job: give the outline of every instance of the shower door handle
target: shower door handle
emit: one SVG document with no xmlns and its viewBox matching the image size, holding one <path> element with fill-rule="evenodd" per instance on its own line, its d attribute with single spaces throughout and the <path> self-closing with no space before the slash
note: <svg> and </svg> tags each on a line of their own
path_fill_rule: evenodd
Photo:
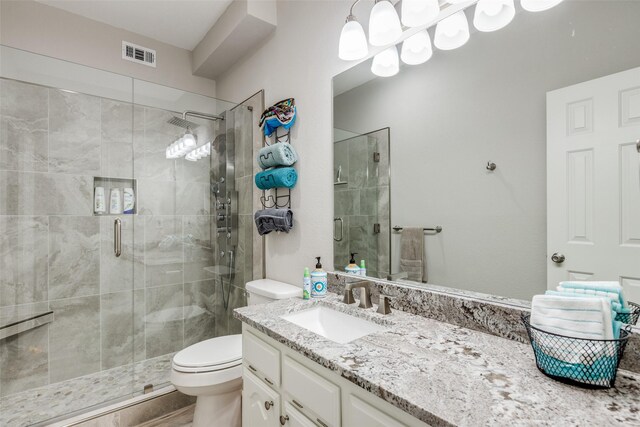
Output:
<svg viewBox="0 0 640 427">
<path fill-rule="evenodd" d="M 117 217 L 114 222 L 114 251 L 115 257 L 120 257 L 121 253 L 121 220 Z"/>
<path fill-rule="evenodd" d="M 337 217 L 335 218 L 334 219 L 334 241 L 339 242 L 343 240 L 344 230 L 344 226 L 343 228 L 344 223 L 343 219 L 341 217 Z M 335 222 L 336 222 L 339 221 L 340 223 L 340 237 L 338 238 L 336 237 L 335 226 Z"/>
</svg>

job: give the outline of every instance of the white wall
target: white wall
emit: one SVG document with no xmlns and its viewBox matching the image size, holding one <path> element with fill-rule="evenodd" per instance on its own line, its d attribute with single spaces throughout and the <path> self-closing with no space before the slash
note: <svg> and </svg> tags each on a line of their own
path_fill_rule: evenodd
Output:
<svg viewBox="0 0 640 427">
<path fill-rule="evenodd" d="M 129 31 L 124 30 L 30 0 L 1 0 L 0 5 L 0 44 L 124 75 L 147 81 L 209 96 L 215 96 L 215 80 L 192 75 L 191 51 L 172 46 Z M 158 60 L 156 69 L 121 59 L 121 44 L 124 40 L 156 50 Z"/>
<path fill-rule="evenodd" d="M 640 52 L 637 47 L 640 31 L 636 21 L 640 13 L 640 3 L 591 1 L 587 2 L 566 2 L 544 14 L 519 13 L 507 28 L 492 34 L 474 33 L 466 46 L 451 52 L 436 52 L 431 61 L 420 67 L 405 67 L 394 78 L 373 80 L 336 98 L 334 126 L 362 134 L 388 125 L 391 129 L 391 223 L 403 226 L 444 226 L 442 234 L 425 236 L 430 283 L 525 299 L 546 289 L 547 248 L 546 241 L 546 92 L 640 65 Z M 491 160 L 497 164 L 496 172 L 488 172 L 484 166 Z M 391 240 L 398 245 L 398 235 Z"/>
<path fill-rule="evenodd" d="M 324 269 L 332 269 L 332 217 L 333 213 L 332 152 L 332 77 L 350 65 L 336 57 L 339 35 L 350 5 L 349 1 L 278 1 L 278 28 L 254 53 L 237 64 L 229 71 L 217 79 L 217 95 L 224 99 L 242 99 L 261 89 L 265 90 L 266 106 L 288 97 L 295 97 L 299 115 L 298 120 L 292 131 L 292 141 L 300 157 L 297 167 L 300 179 L 292 193 L 295 227 L 289 234 L 271 235 L 266 236 L 266 271 L 267 277 L 301 286 L 303 267 L 314 267 L 314 256 L 322 256 Z"/>
</svg>

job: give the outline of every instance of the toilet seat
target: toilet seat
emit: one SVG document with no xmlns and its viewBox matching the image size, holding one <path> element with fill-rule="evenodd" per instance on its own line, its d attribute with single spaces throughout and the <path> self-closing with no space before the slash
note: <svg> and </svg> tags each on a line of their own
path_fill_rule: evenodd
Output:
<svg viewBox="0 0 640 427">
<path fill-rule="evenodd" d="M 210 339 L 197 343 L 186 348 L 176 354 L 172 360 L 172 365 L 173 369 L 179 372 L 190 373 L 201 373 L 218 371 L 232 368 L 241 365 L 242 361 L 242 340 L 241 335 L 230 335 Z"/>
</svg>

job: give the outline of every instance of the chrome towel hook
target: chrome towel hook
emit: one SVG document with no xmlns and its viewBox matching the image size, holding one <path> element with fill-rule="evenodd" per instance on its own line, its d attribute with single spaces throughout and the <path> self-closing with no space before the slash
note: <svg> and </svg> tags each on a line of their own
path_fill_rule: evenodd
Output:
<svg viewBox="0 0 640 427">
<path fill-rule="evenodd" d="M 639 138 L 636 142 L 636 148 L 639 154 L 640 152 L 640 140 Z"/>
<path fill-rule="evenodd" d="M 494 171 L 497 167 L 497 165 L 493 162 L 489 161 L 486 166 L 486 169 L 490 171 Z"/>
</svg>

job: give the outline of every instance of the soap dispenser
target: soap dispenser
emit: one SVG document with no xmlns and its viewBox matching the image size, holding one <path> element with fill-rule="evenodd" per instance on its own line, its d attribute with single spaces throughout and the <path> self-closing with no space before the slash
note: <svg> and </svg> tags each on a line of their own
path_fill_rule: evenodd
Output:
<svg viewBox="0 0 640 427">
<path fill-rule="evenodd" d="M 311 274 L 311 280 L 312 284 L 311 289 L 311 298 L 318 299 L 326 297 L 327 289 L 327 272 L 322 269 L 321 257 L 316 257 L 317 261 L 316 268 Z"/>
<path fill-rule="evenodd" d="M 360 269 L 356 263 L 355 259 L 355 255 L 357 255 L 357 253 L 350 253 L 351 257 L 349 261 L 349 263 L 345 268 L 345 272 L 351 274 L 356 274 L 356 275 L 360 274 Z"/>
</svg>

